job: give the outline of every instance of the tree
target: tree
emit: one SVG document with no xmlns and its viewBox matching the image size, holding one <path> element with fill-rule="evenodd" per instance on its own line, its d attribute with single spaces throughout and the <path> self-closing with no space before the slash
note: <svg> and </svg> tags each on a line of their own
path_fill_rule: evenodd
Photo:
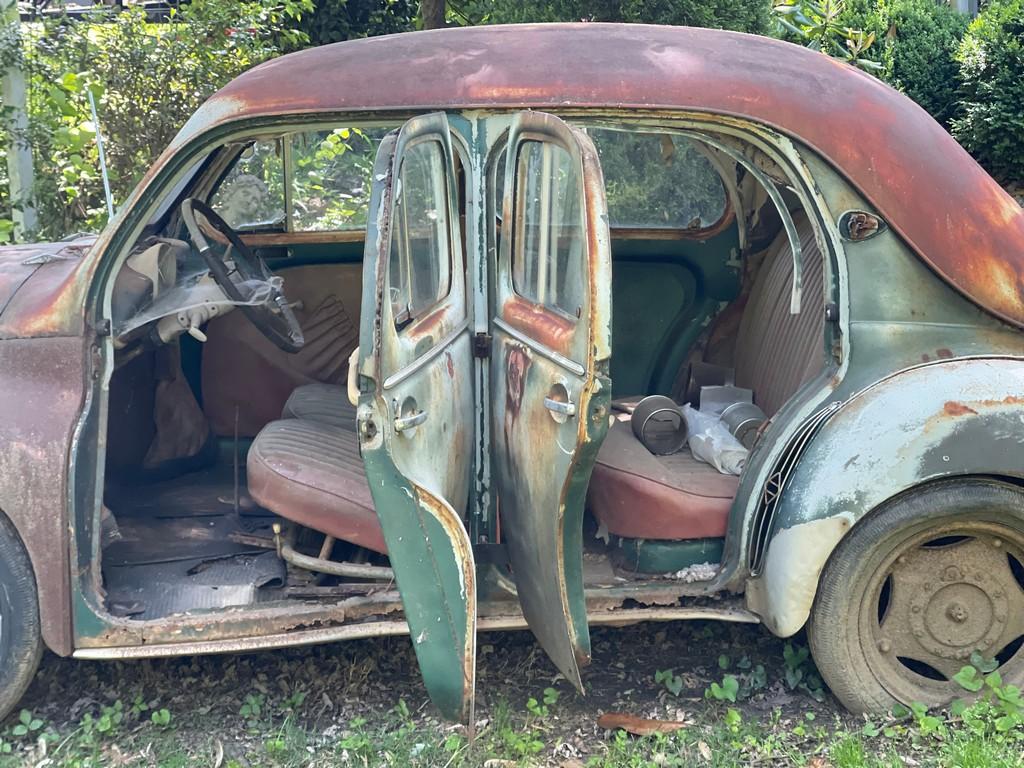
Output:
<svg viewBox="0 0 1024 768">
<path fill-rule="evenodd" d="M 436 29 L 445 27 L 446 15 L 446 4 L 445 0 L 421 0 L 420 7 L 420 11 L 423 29 Z"/>
</svg>

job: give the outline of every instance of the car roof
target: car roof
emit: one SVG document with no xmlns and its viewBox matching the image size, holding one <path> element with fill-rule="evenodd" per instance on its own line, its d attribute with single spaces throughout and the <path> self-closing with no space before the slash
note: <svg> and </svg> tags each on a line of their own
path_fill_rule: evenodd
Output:
<svg viewBox="0 0 1024 768">
<path fill-rule="evenodd" d="M 832 163 L 925 261 L 950 284 L 993 314 L 1024 327 L 1024 210 L 919 106 L 879 80 L 836 59 L 774 39 L 725 31 L 665 26 L 583 23 L 471 27 L 411 33 L 350 41 L 296 52 L 260 65 L 236 78 L 203 105 L 175 141 L 175 146 L 214 126 L 260 116 L 359 111 L 409 113 L 435 109 L 612 108 L 708 112 L 735 116 L 765 124 L 808 145 Z"/>
</svg>

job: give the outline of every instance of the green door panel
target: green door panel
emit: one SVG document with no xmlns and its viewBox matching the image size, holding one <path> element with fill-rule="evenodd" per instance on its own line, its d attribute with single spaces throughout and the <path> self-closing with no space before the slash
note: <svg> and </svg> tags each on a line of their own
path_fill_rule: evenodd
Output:
<svg viewBox="0 0 1024 768">
<path fill-rule="evenodd" d="M 611 389 L 607 366 L 610 355 L 611 269 L 607 211 L 599 163 L 591 139 L 549 115 L 533 112 L 517 115 L 509 133 L 503 209 L 510 237 L 503 237 L 497 266 L 491 353 L 492 455 L 501 539 L 506 545 L 523 614 L 542 647 L 568 680 L 582 690 L 579 668 L 590 661 L 590 648 L 582 574 L 582 524 L 586 490 L 598 449 L 606 432 Z"/>
<path fill-rule="evenodd" d="M 375 479 L 371 489 L 389 551 L 390 561 L 402 594 L 404 610 L 422 675 L 433 702 L 447 719 L 472 723 L 472 695 L 475 673 L 475 629 L 476 617 L 475 568 L 470 541 L 459 517 L 446 502 L 413 483 L 398 471 L 382 442 L 375 448 L 362 450 L 368 476 Z"/>
<path fill-rule="evenodd" d="M 476 603 L 475 565 L 470 540 L 463 522 L 468 501 L 474 436 L 471 345 L 451 139 L 444 113 L 416 117 L 382 141 L 375 164 L 364 263 L 360 326 L 358 430 L 365 469 L 426 688 L 442 714 L 449 719 L 472 723 L 475 681 Z"/>
</svg>

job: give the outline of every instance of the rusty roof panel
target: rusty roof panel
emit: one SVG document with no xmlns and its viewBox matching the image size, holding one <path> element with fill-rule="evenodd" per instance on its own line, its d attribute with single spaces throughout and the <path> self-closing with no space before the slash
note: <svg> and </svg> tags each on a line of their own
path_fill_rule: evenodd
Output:
<svg viewBox="0 0 1024 768">
<path fill-rule="evenodd" d="M 434 109 L 623 107 L 714 112 L 760 121 L 804 142 L 831 161 L 930 265 L 956 288 L 997 316 L 1024 326 L 1024 212 L 924 110 L 875 78 L 827 56 L 772 39 L 729 32 L 688 28 L 587 23 L 583 24 L 492 26 L 412 33 L 346 42 L 303 51 L 265 63 L 240 76 L 208 101 L 182 131 L 175 146 L 216 124 L 263 115 L 347 111 L 420 111 Z"/>
</svg>

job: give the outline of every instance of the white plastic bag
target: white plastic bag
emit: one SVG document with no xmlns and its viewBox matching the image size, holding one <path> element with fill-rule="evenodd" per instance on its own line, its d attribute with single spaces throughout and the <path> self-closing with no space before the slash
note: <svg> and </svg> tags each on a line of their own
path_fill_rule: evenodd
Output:
<svg viewBox="0 0 1024 768">
<path fill-rule="evenodd" d="M 729 431 L 727 427 L 718 416 L 702 413 L 687 404 L 682 406 L 682 411 L 687 424 L 689 445 L 692 453 L 697 459 L 710 464 L 723 474 L 740 475 L 744 467 L 748 451 Z"/>
</svg>

